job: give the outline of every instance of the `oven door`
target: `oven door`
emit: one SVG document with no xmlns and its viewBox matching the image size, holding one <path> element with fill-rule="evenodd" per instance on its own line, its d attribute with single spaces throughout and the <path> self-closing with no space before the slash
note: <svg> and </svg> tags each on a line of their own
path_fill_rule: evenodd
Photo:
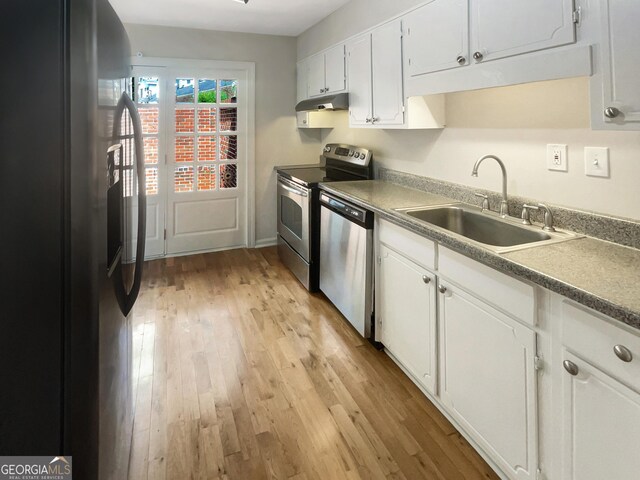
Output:
<svg viewBox="0 0 640 480">
<path fill-rule="evenodd" d="M 310 237 L 309 235 L 311 190 L 305 187 L 295 183 L 279 175 L 277 187 L 278 196 L 277 200 L 278 216 L 278 233 L 305 261 L 310 262 Z"/>
</svg>

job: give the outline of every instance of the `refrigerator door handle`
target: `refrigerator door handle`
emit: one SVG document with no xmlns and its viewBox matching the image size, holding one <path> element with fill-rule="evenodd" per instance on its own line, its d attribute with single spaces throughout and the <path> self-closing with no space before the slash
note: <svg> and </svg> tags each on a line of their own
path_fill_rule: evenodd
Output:
<svg viewBox="0 0 640 480">
<path fill-rule="evenodd" d="M 145 254 L 146 234 L 146 213 L 147 209 L 146 200 L 146 188 L 144 158 L 144 150 L 141 121 L 138 110 L 136 106 L 128 94 L 124 92 L 121 97 L 116 108 L 116 119 L 120 119 L 125 108 L 129 111 L 130 117 L 133 127 L 137 184 L 138 206 L 137 239 L 135 269 L 134 277 L 132 287 L 125 300 L 124 309 L 123 314 L 128 315 L 136 301 L 141 287 L 143 266 Z M 120 128 L 117 120 L 114 124 L 114 130 L 113 135 L 117 139 L 121 132 L 115 130 Z"/>
</svg>

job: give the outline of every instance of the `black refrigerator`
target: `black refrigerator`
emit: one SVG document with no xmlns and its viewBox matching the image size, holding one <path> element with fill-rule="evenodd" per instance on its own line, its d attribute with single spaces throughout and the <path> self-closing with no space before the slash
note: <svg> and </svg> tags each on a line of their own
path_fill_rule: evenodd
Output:
<svg viewBox="0 0 640 480">
<path fill-rule="evenodd" d="M 0 455 L 72 455 L 74 479 L 126 479 L 133 417 L 131 360 L 132 350 L 131 310 L 137 298 L 142 278 L 146 217 L 143 147 L 138 114 L 131 99 L 130 46 L 125 30 L 107 0 L 1 0 L 0 5 L 0 47 L 3 62 L 0 84 L 0 283 Z"/>
</svg>

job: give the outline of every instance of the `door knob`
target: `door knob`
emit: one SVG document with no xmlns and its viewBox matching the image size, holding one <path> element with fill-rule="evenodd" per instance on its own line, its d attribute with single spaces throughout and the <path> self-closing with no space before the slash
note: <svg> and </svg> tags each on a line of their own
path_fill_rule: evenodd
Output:
<svg viewBox="0 0 640 480">
<path fill-rule="evenodd" d="M 473 54 L 473 58 L 477 61 L 479 62 L 482 61 L 483 57 L 483 54 L 481 52 L 477 51 Z"/>
<path fill-rule="evenodd" d="M 429 284 L 431 281 L 431 277 L 430 279 L 427 275 L 423 275 L 422 278 L 422 279 L 425 284 Z"/>
<path fill-rule="evenodd" d="M 606 107 L 604 111 L 604 115 L 608 118 L 615 118 L 620 114 L 620 110 L 618 108 L 612 107 Z"/>
<path fill-rule="evenodd" d="M 616 345 L 613 350 L 617 357 L 624 362 L 631 362 L 633 358 L 633 356 L 630 350 L 626 347 L 622 345 Z"/>
<path fill-rule="evenodd" d="M 569 360 L 565 360 L 564 362 L 563 360 L 563 365 L 566 371 L 573 376 L 575 376 L 579 373 L 579 369 L 577 365 Z"/>
<path fill-rule="evenodd" d="M 460 55 L 461 56 L 458 56 L 456 60 L 458 64 L 463 65 L 466 63 L 466 58 L 464 56 Z"/>
<path fill-rule="evenodd" d="M 442 294 L 446 293 L 447 289 L 445 286 L 441 285 L 439 287 L 439 292 Z"/>
</svg>

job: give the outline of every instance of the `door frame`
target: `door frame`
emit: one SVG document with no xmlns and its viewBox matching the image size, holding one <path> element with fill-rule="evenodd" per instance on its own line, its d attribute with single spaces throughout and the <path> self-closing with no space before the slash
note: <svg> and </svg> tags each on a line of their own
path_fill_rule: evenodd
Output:
<svg viewBox="0 0 640 480">
<path fill-rule="evenodd" d="M 132 56 L 131 61 L 132 67 L 164 67 L 168 69 L 178 67 L 198 69 L 238 70 L 245 72 L 247 80 L 247 123 L 246 146 L 246 165 L 244 181 L 246 186 L 245 202 L 247 225 L 245 242 L 248 248 L 254 248 L 256 243 L 255 222 L 255 62 L 244 62 L 209 60 L 190 59 L 155 57 Z"/>
</svg>

